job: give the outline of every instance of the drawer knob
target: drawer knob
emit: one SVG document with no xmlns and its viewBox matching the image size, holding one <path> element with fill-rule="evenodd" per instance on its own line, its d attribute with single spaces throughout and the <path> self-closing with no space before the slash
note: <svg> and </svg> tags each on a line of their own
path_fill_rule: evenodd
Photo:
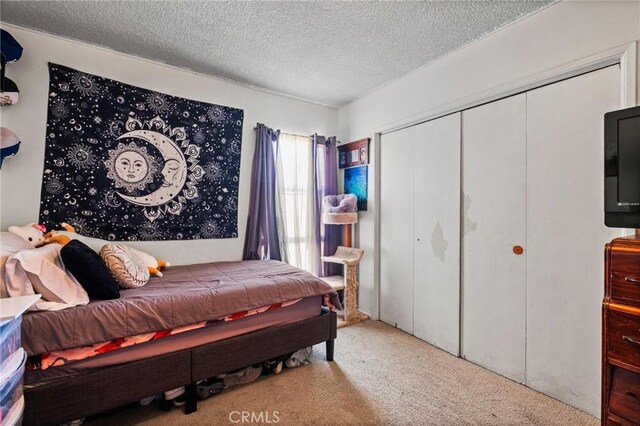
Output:
<svg viewBox="0 0 640 426">
<path fill-rule="evenodd" d="M 625 277 L 625 281 L 628 282 L 638 284 L 640 284 L 640 279 L 636 278 L 629 277 Z"/>
<path fill-rule="evenodd" d="M 524 250 L 523 247 L 519 246 L 520 245 L 515 245 L 513 248 L 513 250 L 514 254 L 519 255 L 523 254 Z"/>
<path fill-rule="evenodd" d="M 633 398 L 636 398 L 637 400 L 637 396 L 636 393 L 635 393 L 631 391 L 627 390 L 626 389 L 625 394 Z"/>
<path fill-rule="evenodd" d="M 636 345 L 639 345 L 640 347 L 640 341 L 634 339 L 626 335 L 622 337 L 622 339 Z"/>
</svg>

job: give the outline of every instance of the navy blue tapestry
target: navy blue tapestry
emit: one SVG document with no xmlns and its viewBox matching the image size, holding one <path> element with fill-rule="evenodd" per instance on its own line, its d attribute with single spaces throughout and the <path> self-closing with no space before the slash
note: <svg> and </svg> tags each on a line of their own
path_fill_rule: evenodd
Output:
<svg viewBox="0 0 640 426">
<path fill-rule="evenodd" d="M 50 81 L 45 160 L 39 220 L 50 229 L 59 229 L 62 222 L 71 223 L 79 234 L 111 240 L 164 240 L 230 238 L 237 237 L 238 188 L 243 116 L 243 110 L 180 98 L 140 88 L 54 64 L 49 64 Z"/>
</svg>

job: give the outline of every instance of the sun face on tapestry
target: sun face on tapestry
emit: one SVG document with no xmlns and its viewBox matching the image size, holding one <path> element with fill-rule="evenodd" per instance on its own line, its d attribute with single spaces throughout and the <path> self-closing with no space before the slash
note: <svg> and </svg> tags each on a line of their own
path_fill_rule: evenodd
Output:
<svg viewBox="0 0 640 426">
<path fill-rule="evenodd" d="M 61 222 L 71 223 L 80 234 L 112 240 L 159 240 L 237 237 L 238 184 L 243 114 L 242 110 L 175 97 L 139 88 L 50 63 L 49 114 L 48 118 L 45 163 L 41 196 L 40 222 L 55 230 Z"/>
</svg>

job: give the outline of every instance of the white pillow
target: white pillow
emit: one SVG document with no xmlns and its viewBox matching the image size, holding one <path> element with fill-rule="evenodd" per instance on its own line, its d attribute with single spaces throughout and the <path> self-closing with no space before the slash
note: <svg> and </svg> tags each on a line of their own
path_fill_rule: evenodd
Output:
<svg viewBox="0 0 640 426">
<path fill-rule="evenodd" d="M 24 249 L 32 249 L 33 245 L 17 235 L 13 233 L 9 232 L 0 232 L 0 255 L 9 255 Z"/>
<path fill-rule="evenodd" d="M 76 239 L 83 243 L 97 253 L 99 253 L 103 245 L 109 243 L 109 241 L 105 240 L 81 235 L 74 232 L 70 232 L 61 230 L 56 232 L 57 235 L 63 235 L 68 237 L 73 240 Z"/>
<path fill-rule="evenodd" d="M 10 232 L 0 232 L 0 297 L 4 298 L 9 297 L 6 287 L 5 270 L 5 266 L 8 256 L 25 249 L 33 249 L 33 246 L 25 240 L 17 235 Z"/>
<path fill-rule="evenodd" d="M 5 265 L 5 274 L 7 292 L 10 297 L 28 295 L 39 294 L 51 300 L 39 300 L 34 306 L 34 310 L 59 310 L 78 305 L 85 305 L 90 301 L 87 293 L 73 276 L 66 271 L 60 255 L 61 246 L 57 244 L 50 244 L 34 249 L 22 250 L 9 256 Z"/>
</svg>

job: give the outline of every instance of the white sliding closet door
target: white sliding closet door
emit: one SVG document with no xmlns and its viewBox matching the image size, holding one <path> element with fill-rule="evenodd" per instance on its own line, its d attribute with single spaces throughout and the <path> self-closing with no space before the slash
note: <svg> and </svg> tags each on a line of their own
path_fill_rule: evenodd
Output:
<svg viewBox="0 0 640 426">
<path fill-rule="evenodd" d="M 414 236 L 414 252 L 413 256 L 414 280 L 414 335 L 455 355 L 459 355 L 460 262 L 460 112 L 415 126 L 415 139 Z"/>
<path fill-rule="evenodd" d="M 383 135 L 381 139 L 381 149 L 380 170 L 381 174 L 380 193 L 380 219 L 381 223 L 380 234 L 381 243 L 380 250 L 380 320 L 413 334 L 413 259 L 414 237 L 413 223 L 414 217 L 414 126 L 398 131 Z"/>
<path fill-rule="evenodd" d="M 462 118 L 462 202 L 463 206 L 462 273 L 462 355 L 467 359 L 522 383 L 525 377 L 526 255 L 526 96 L 522 94 L 464 111 Z M 514 254 L 514 246 L 524 247 L 524 254 Z"/>
<path fill-rule="evenodd" d="M 620 108 L 620 71 L 617 65 L 531 91 L 527 95 L 528 173 L 528 236 L 527 347 L 527 384 L 532 387 L 595 415 L 599 415 L 600 399 L 601 306 L 603 294 L 603 252 L 605 243 L 621 233 L 605 227 L 603 214 L 604 148 L 603 116 L 605 112 Z"/>
</svg>

